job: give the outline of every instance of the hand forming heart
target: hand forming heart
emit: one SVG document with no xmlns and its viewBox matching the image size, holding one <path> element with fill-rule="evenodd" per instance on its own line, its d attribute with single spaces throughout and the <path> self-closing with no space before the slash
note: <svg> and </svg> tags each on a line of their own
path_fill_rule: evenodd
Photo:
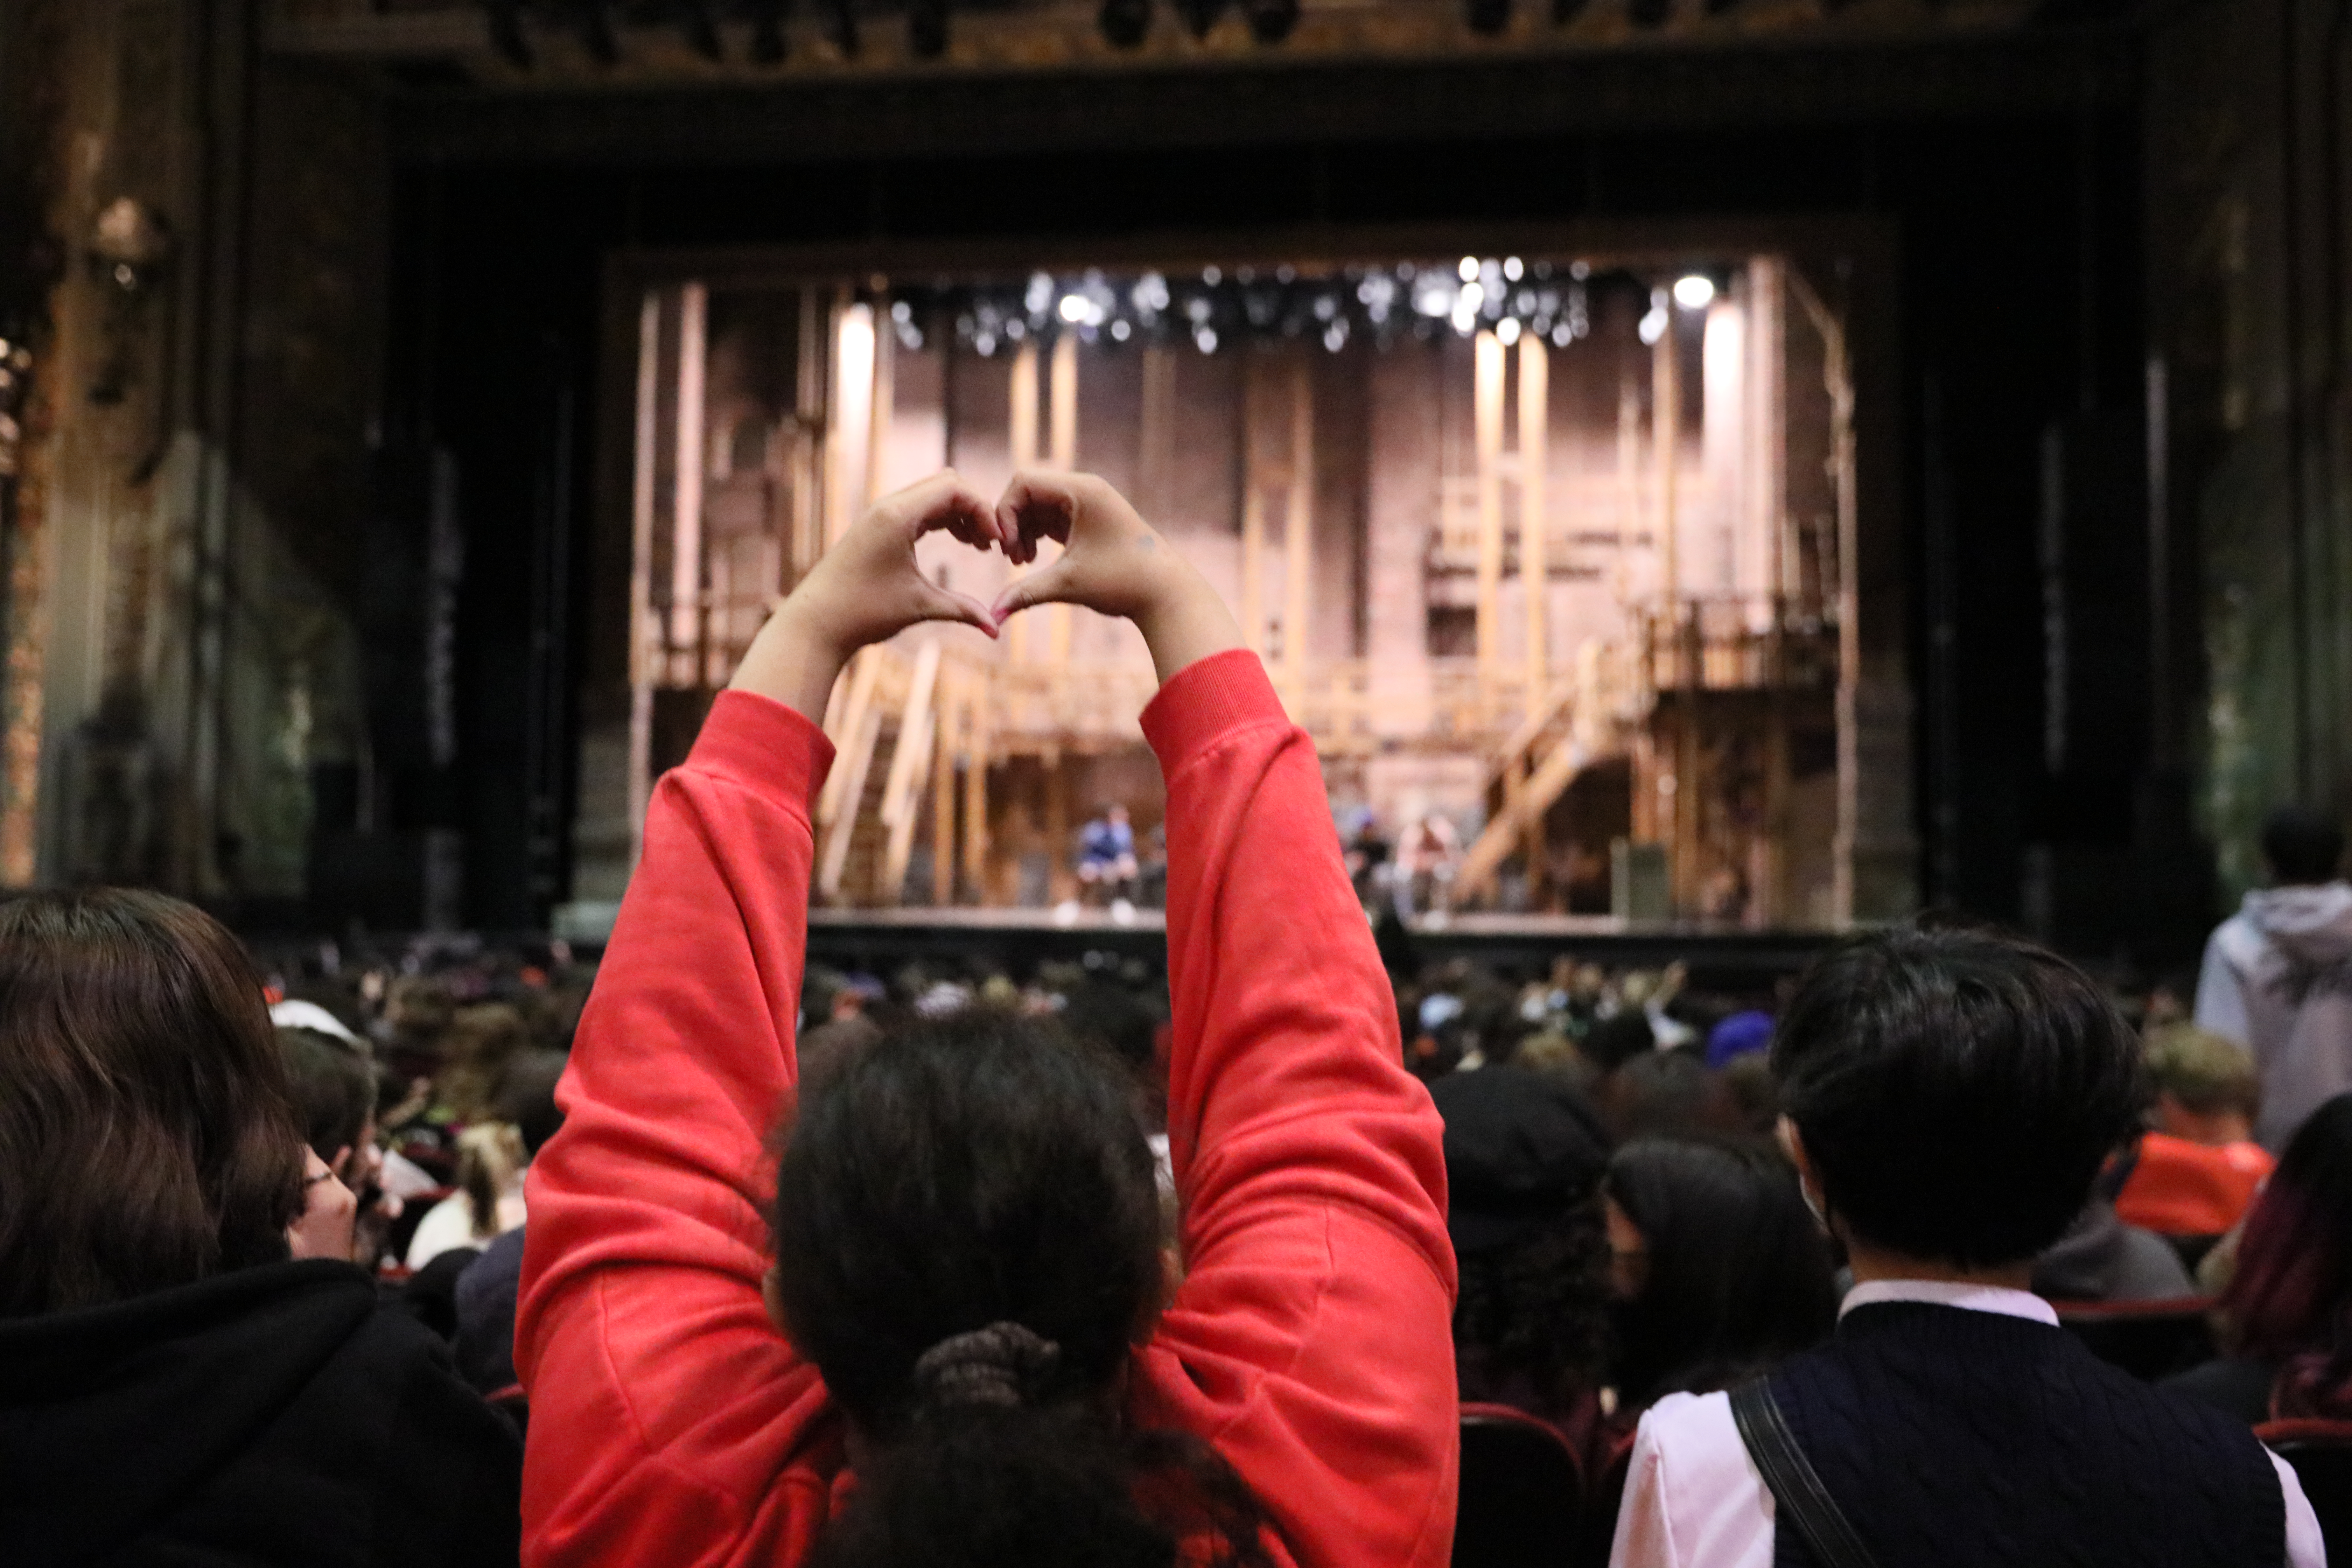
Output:
<svg viewBox="0 0 2352 1568">
<path fill-rule="evenodd" d="M 748 650 L 731 685 L 772 697 L 819 720 L 840 668 L 855 651 L 922 621 L 962 621 L 994 637 L 1010 616 L 1042 603 L 1067 603 L 1132 619 L 1143 633 L 1163 680 L 1182 666 L 1223 647 L 1243 646 L 1239 631 L 1213 588 L 1157 534 L 1114 489 L 1093 476 L 1033 472 L 1018 473 L 992 508 L 950 469 L 878 500 L 798 584 Z M 1056 561 L 1010 584 L 992 607 L 929 582 L 917 566 L 915 542 L 940 530 L 978 549 L 999 548 L 1018 565 L 1035 562 L 1041 539 L 1052 538 L 1065 546 Z"/>
</svg>

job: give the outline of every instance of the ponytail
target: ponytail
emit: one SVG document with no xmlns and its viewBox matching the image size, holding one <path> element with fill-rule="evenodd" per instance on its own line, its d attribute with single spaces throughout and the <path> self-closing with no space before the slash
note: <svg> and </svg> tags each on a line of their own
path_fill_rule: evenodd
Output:
<svg viewBox="0 0 2352 1568">
<path fill-rule="evenodd" d="M 774 1222 L 777 1295 L 793 1340 L 813 1359 L 867 1444 L 853 1500 L 819 1542 L 815 1568 L 1261 1568 L 1263 1514 L 1243 1481 L 1205 1443 L 1185 1435 L 1127 1430 L 1120 1406 L 1128 1363 L 1160 1300 L 1160 1209 L 1155 1172 L 1119 1067 L 1035 1021 L 978 1010 L 915 1025 L 866 1045 L 807 1083 L 780 1159 Z"/>
</svg>

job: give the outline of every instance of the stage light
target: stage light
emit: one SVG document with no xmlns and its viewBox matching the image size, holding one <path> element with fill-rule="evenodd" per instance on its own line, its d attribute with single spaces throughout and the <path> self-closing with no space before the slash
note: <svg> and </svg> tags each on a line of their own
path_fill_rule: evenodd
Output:
<svg viewBox="0 0 2352 1568">
<path fill-rule="evenodd" d="M 1474 315 L 1481 310 L 1486 299 L 1486 293 L 1482 284 L 1476 281 L 1471 281 L 1465 284 L 1456 300 L 1455 308 L 1458 312 L 1465 311 Z"/>
<path fill-rule="evenodd" d="M 1503 276 L 1508 280 L 1516 282 L 1521 279 L 1524 275 L 1524 265 L 1520 258 L 1514 256 L 1506 258 L 1502 265 Z"/>
<path fill-rule="evenodd" d="M 1555 325 L 1550 335 L 1554 345 L 1560 348 L 1567 348 L 1572 341 L 1574 335 L 1567 322 L 1562 322 Z"/>
<path fill-rule="evenodd" d="M 1148 34 L 1150 17 L 1150 0 L 1105 0 L 1098 14 L 1098 28 L 1108 42 L 1121 49 L 1130 49 L 1139 46 Z"/>
<path fill-rule="evenodd" d="M 1459 262 L 1457 270 L 1460 279 L 1465 283 L 1472 282 L 1478 279 L 1480 272 L 1477 258 L 1465 256 Z"/>
<path fill-rule="evenodd" d="M 1349 337 L 1349 327 L 1347 320 L 1343 317 L 1333 321 L 1326 329 L 1322 336 L 1323 344 L 1328 352 L 1336 353 L 1343 348 Z"/>
<path fill-rule="evenodd" d="M 1166 310 L 1171 302 L 1171 291 L 1166 279 L 1156 270 L 1144 274 L 1131 289 L 1129 298 L 1136 309 L 1148 317 Z"/>
<path fill-rule="evenodd" d="M 1667 303 L 1669 291 L 1660 289 L 1654 290 L 1651 309 L 1641 320 L 1638 329 L 1641 341 L 1645 345 L 1655 346 L 1666 333 L 1672 324 Z"/>
<path fill-rule="evenodd" d="M 1516 318 L 1506 317 L 1498 324 L 1496 330 L 1498 342 L 1507 347 L 1518 342 L 1521 333 L 1521 325 Z"/>
<path fill-rule="evenodd" d="M 1064 321 L 1073 324 L 1080 323 L 1087 315 L 1087 303 L 1081 296 L 1072 294 L 1063 297 L 1059 304 L 1058 313 Z"/>
<path fill-rule="evenodd" d="M 1582 281 L 1590 278 L 1591 272 L 1590 264 L 1582 260 L 1578 260 L 1571 263 L 1569 274 L 1573 280 Z"/>
<path fill-rule="evenodd" d="M 1220 268 L 1214 266 L 1208 266 L 1202 269 L 1202 279 L 1204 284 L 1211 287 L 1217 287 L 1222 281 L 1223 275 Z"/>
<path fill-rule="evenodd" d="M 1673 286 L 1675 301 L 1686 309 L 1702 310 L 1713 302 L 1717 290 L 1712 279 L 1702 274 L 1691 274 L 1681 279 Z"/>
<path fill-rule="evenodd" d="M 1115 321 L 1110 324 L 1109 332 L 1114 341 L 1123 342 L 1132 334 L 1129 323 L 1123 319 Z"/>
<path fill-rule="evenodd" d="M 1194 334 L 1194 341 L 1200 352 L 1204 354 L 1213 354 L 1218 346 L 1218 335 L 1213 328 L 1204 325 L 1199 328 Z"/>
</svg>

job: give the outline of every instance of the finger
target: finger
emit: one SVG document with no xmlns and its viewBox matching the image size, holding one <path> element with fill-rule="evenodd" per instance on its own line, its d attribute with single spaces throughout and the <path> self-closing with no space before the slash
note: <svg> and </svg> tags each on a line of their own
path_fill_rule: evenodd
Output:
<svg viewBox="0 0 2352 1568">
<path fill-rule="evenodd" d="M 999 634 L 999 622 L 989 606 L 971 595 L 953 591 L 933 587 L 925 595 L 922 618 L 932 621 L 955 622 L 975 626 L 993 638 Z"/>
<path fill-rule="evenodd" d="M 1014 580 L 1000 593 L 991 611 L 995 624 L 1001 626 L 1013 616 L 1039 605 L 1066 601 L 1072 589 L 1067 570 L 1058 562 L 1054 565 Z"/>
<path fill-rule="evenodd" d="M 1064 476 L 1032 470 L 1016 473 L 994 509 L 997 526 L 1018 552 L 1014 558 L 1024 564 L 1035 561 L 1039 538 L 1048 537 L 1066 544 L 1076 512 L 1076 497 Z"/>
<path fill-rule="evenodd" d="M 910 542 L 928 532 L 944 530 L 963 542 L 983 549 L 993 538 L 993 512 L 988 502 L 950 469 L 944 469 L 887 497 L 876 506 L 890 515 Z"/>
</svg>

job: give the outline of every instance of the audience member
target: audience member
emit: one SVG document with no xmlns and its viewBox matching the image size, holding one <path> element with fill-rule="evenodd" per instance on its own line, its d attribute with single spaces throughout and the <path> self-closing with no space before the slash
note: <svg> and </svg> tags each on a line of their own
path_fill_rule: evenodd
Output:
<svg viewBox="0 0 2352 1568">
<path fill-rule="evenodd" d="M 533 1405 L 533 1476 L 525 1530 L 538 1564 L 640 1561 L 1030 1565 L 1265 1562 L 1439 1565 L 1449 1558 L 1458 1425 L 1448 1328 L 1454 1289 L 1438 1117 L 1402 1064 L 1391 990 L 1344 871 L 1318 761 L 1213 592 L 1098 479 L 1024 475 L 995 510 L 948 475 L 877 502 L 771 616 L 682 766 L 664 777 L 567 1081 L 568 1121 L 536 1164 L 516 1357 Z M 1013 582 L 1003 613 L 1060 599 L 1135 620 L 1164 682 L 1145 718 L 1169 790 L 1170 1120 L 1182 1207 L 1181 1283 L 1167 1290 L 1151 1165 L 1121 1071 L 1029 1022 L 991 1011 L 907 1022 L 804 1082 L 796 1075 L 792 1025 L 813 850 L 808 804 L 830 752 L 814 722 L 848 654 L 925 617 L 1000 622 L 914 572 L 913 540 L 937 527 L 1030 563 L 1041 532 L 1067 542 L 1058 559 Z M 759 1177 L 763 1129 L 781 1105 L 789 1112 L 765 1247 Z"/>
<path fill-rule="evenodd" d="M 1720 1390 L 1759 1373 L 1826 1337 L 1835 1318 L 1836 1296 L 1829 1249 L 1784 1159 L 1764 1150 L 1647 1138 L 1625 1145 L 1610 1163 L 1604 1190 L 1612 1288 L 1618 1300 L 1614 1383 L 1621 1410 L 1639 1411 L 1668 1394 Z"/>
<path fill-rule="evenodd" d="M 1629 1058 L 1603 1081 L 1599 1094 L 1609 1128 L 1615 1141 L 1625 1144 L 1643 1138 L 1681 1138 L 1728 1131 L 1728 1121 L 1717 1081 L 1694 1052 L 1679 1049 L 1653 1051 Z"/>
<path fill-rule="evenodd" d="M 422 1269 L 443 1252 L 458 1247 L 479 1248 L 496 1237 L 522 1226 L 527 1216 L 524 1178 L 530 1161 L 520 1132 L 513 1125 L 500 1121 L 479 1121 L 467 1128 L 457 1138 L 457 1190 L 427 1211 L 410 1240 L 405 1260 L 410 1269 Z"/>
<path fill-rule="evenodd" d="M 1596 1429 L 1608 1343 L 1608 1255 L 1598 1188 L 1608 1162 L 1608 1145 L 1595 1112 L 1573 1085 L 1560 1076 L 1513 1065 L 1450 1076 L 1433 1085 L 1432 1098 L 1444 1120 L 1444 1144 L 1450 1203 L 1448 1221 L 1461 1278 L 1453 1325 L 1462 1399 L 1508 1405 L 1551 1422 L 1584 1451 Z"/>
<path fill-rule="evenodd" d="M 2036 1257 L 2029 1288 L 2045 1300 L 2065 1302 L 2107 1302 L 2179 1300 L 2194 1296 L 2197 1287 L 2179 1252 L 2157 1233 L 2126 1222 L 2105 1192 L 2098 1190 L 2059 1238 Z"/>
<path fill-rule="evenodd" d="M 2251 1056 L 2232 1040 L 2178 1023 L 2157 1030 L 2147 1040 L 2147 1063 L 2156 1092 L 2154 1126 L 2142 1136 L 2116 1205 L 2124 1221 L 2170 1237 L 2214 1238 L 2236 1227 L 2276 1162 L 2252 1139 L 2252 1127 L 2259 1107 L 2259 1079 Z"/>
<path fill-rule="evenodd" d="M 2256 1140 L 2275 1153 L 2319 1103 L 2352 1088 L 2352 887 L 2340 875 L 2346 840 L 2338 825 L 2315 812 L 2291 806 L 2273 811 L 2263 830 L 2262 847 L 2273 886 L 2247 893 L 2241 911 L 2215 930 L 2207 945 L 2196 995 L 2196 1025 L 2247 1046 L 2262 1077 Z"/>
<path fill-rule="evenodd" d="M 1808 1198 L 1846 1246 L 1855 1280 L 1833 1342 L 1730 1394 L 1668 1396 L 1642 1420 L 1612 1561 L 1648 1568 L 1827 1560 L 1822 1535 L 1849 1531 L 1872 1561 L 1888 1564 L 2056 1562 L 2091 1552 L 2102 1561 L 2176 1564 L 2323 1563 L 2317 1522 L 2292 1471 L 2263 1449 L 2242 1424 L 2099 1363 L 2027 1289 L 2033 1259 L 2078 1215 L 2106 1158 L 2135 1126 L 2143 1102 L 2138 1043 L 2093 982 L 2052 954 L 1989 932 L 1893 931 L 1845 943 L 1820 962 L 1783 1014 L 1773 1058 L 1786 1096 L 1783 1134 Z"/>
<path fill-rule="evenodd" d="M 520 1450 L 512 1434 L 455 1374 L 444 1348 L 401 1313 L 380 1310 L 373 1280 L 348 1261 L 353 1200 L 317 1152 L 306 1149 L 257 973 L 234 939 L 209 916 L 156 893 L 101 890 L 24 896 L 0 904 L 0 1551 L 11 1563 L 421 1563 L 486 1565 L 516 1562 Z"/>
<path fill-rule="evenodd" d="M 2228 1285 L 2218 1302 L 2225 1356 L 2172 1380 L 2169 1385 L 2254 1424 L 2282 1414 L 2352 1416 L 2352 1093 L 2327 1100 L 2300 1128 L 2244 1221 Z"/>
<path fill-rule="evenodd" d="M 1773 1031 L 1773 1021 L 1770 1015 L 1757 1010 L 1745 1010 L 1729 1015 L 1715 1024 L 1707 1033 L 1705 1055 L 1706 1064 L 1711 1069 L 1722 1069 L 1738 1059 L 1769 1051 Z"/>
</svg>

